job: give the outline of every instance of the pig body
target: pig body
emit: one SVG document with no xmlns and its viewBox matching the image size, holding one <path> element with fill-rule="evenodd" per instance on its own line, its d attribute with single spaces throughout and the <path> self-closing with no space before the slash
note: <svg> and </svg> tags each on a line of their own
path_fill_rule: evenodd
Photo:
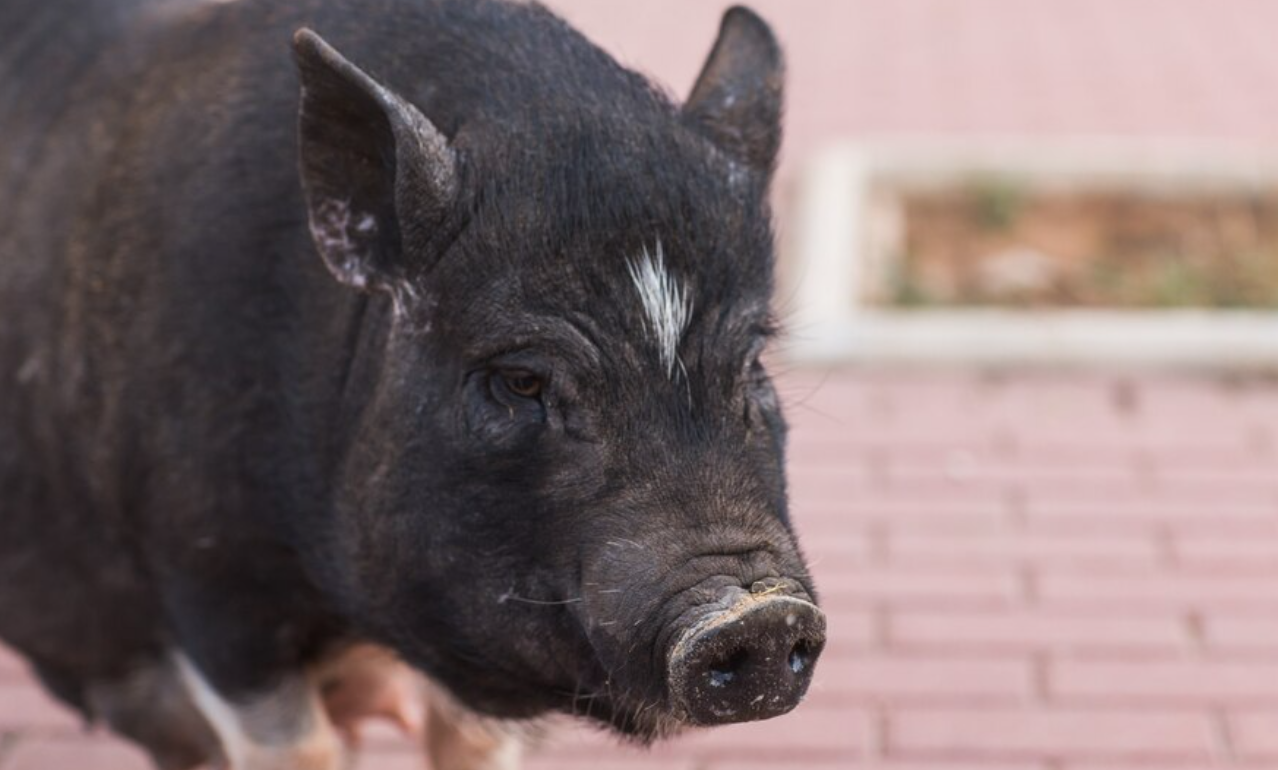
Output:
<svg viewBox="0 0 1278 770">
<path fill-rule="evenodd" d="M 824 622 L 787 519 L 783 470 L 784 421 L 758 356 L 771 331 L 772 247 L 766 193 L 779 142 L 780 56 L 767 25 L 745 10 L 730 11 L 695 91 L 681 108 L 540 7 L 481 0 L 255 0 L 250 2 L 2 0 L 0 60 L 0 300 L 0 636 L 23 653 L 52 693 L 145 746 L 162 768 L 182 768 L 224 756 L 234 768 L 335 767 L 339 750 L 315 672 L 344 650 L 371 644 L 394 652 L 469 710 L 497 719 L 523 719 L 554 711 L 582 714 L 644 741 L 693 725 L 766 718 L 798 703 L 824 639 Z"/>
</svg>

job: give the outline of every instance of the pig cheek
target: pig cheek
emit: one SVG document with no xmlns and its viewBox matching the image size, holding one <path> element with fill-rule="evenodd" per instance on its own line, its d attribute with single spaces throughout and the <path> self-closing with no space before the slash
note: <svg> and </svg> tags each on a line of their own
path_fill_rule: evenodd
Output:
<svg viewBox="0 0 1278 770">
<path fill-rule="evenodd" d="M 581 620 L 600 664 L 608 671 L 647 669 L 648 655 L 659 633 L 664 600 L 653 575 L 646 569 L 630 567 L 621 560 L 605 558 L 602 563 L 583 575 Z"/>
</svg>

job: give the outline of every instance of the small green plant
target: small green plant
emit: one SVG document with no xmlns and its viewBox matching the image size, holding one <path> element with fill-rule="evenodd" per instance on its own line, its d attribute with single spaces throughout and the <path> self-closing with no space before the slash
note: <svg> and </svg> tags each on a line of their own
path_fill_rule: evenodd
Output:
<svg viewBox="0 0 1278 770">
<path fill-rule="evenodd" d="M 901 307 L 919 307 L 937 304 L 925 288 L 915 278 L 915 272 L 912 268 L 909 255 L 903 255 L 891 261 L 888 278 L 888 286 L 889 302 L 893 305 Z"/>
<path fill-rule="evenodd" d="M 1278 189 L 1261 198 L 1254 195 L 1149 196 L 1129 191 L 1036 191 L 1002 177 L 971 180 L 950 190 L 929 190 L 906 202 L 906 257 L 893 264 L 883 293 L 899 306 L 946 305 L 1148 308 L 1278 308 Z M 1051 280 L 1023 281 L 1033 261 L 1005 261 L 1022 252 L 1042 255 L 1043 271 Z"/>
<path fill-rule="evenodd" d="M 1149 278 L 1147 303 L 1159 307 L 1180 307 L 1200 305 L 1209 299 L 1209 293 L 1206 289 L 1205 276 L 1192 264 L 1179 255 L 1168 255 L 1159 261 Z M 1138 295 L 1129 299 L 1138 305 L 1144 304 Z"/>
<path fill-rule="evenodd" d="M 974 202 L 974 213 L 977 223 L 982 229 L 990 231 L 999 231 L 1011 229 L 1025 204 L 1025 192 L 1012 181 L 1004 179 L 988 179 L 974 183 L 971 192 L 971 196 Z"/>
</svg>

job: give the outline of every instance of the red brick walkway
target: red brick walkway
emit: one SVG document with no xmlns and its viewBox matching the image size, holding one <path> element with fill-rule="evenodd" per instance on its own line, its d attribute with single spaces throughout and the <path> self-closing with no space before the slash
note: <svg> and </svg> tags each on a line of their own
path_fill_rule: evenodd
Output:
<svg viewBox="0 0 1278 770">
<path fill-rule="evenodd" d="M 1278 768 L 1278 383 L 1161 377 L 1130 379 L 1103 376 L 799 373 L 783 380 L 793 422 L 793 498 L 798 522 L 831 618 L 831 641 L 808 702 L 782 720 L 706 732 L 647 754 L 565 727 L 529 763 L 532 769 L 781 770 L 852 768 L 911 770 L 1147 770 L 1151 768 Z M 0 674 L 0 770 L 132 770 L 146 766 L 132 750 L 108 738 L 83 736 L 75 722 L 37 691 L 15 661 L 2 659 Z M 360 766 L 372 770 L 404 770 L 421 766 L 402 744 L 379 737 Z"/>
</svg>

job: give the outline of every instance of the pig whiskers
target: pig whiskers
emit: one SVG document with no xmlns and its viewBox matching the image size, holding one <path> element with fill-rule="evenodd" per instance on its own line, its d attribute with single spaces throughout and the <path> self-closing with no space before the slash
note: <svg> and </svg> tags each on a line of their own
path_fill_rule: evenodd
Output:
<svg viewBox="0 0 1278 770">
<path fill-rule="evenodd" d="M 639 709 L 635 713 L 634 720 L 639 723 L 643 723 L 644 713 L 658 706 L 658 701 L 654 700 L 655 701 L 644 703 L 646 702 L 641 702 Z"/>
<path fill-rule="evenodd" d="M 626 539 L 619 539 L 607 541 L 607 545 L 614 547 L 620 547 L 623 545 L 628 545 L 640 550 L 644 550 L 644 547 L 640 544 L 632 540 Z"/>
<path fill-rule="evenodd" d="M 596 699 L 602 696 L 602 693 L 596 692 L 583 692 L 581 678 L 576 678 L 574 685 L 572 696 L 571 713 L 574 717 L 579 715 L 579 703 L 585 701 L 588 709 L 591 703 Z"/>
<path fill-rule="evenodd" d="M 610 673 L 603 683 L 603 692 L 613 704 L 618 703 L 615 697 L 613 685 L 613 677 Z M 587 719 L 592 715 L 594 700 L 587 702 Z"/>
<path fill-rule="evenodd" d="M 845 420 L 838 416 L 812 406 L 804 401 L 798 401 L 786 405 L 791 408 L 801 408 L 820 417 L 828 420 L 835 425 L 840 426 L 846 425 Z"/>
<path fill-rule="evenodd" d="M 500 595 L 497 600 L 497 604 L 504 604 L 508 602 L 515 602 L 533 605 L 545 606 L 564 605 L 582 602 L 583 598 L 579 597 L 557 600 L 544 600 L 528 598 L 519 596 L 514 593 L 512 589 Z"/>
</svg>

